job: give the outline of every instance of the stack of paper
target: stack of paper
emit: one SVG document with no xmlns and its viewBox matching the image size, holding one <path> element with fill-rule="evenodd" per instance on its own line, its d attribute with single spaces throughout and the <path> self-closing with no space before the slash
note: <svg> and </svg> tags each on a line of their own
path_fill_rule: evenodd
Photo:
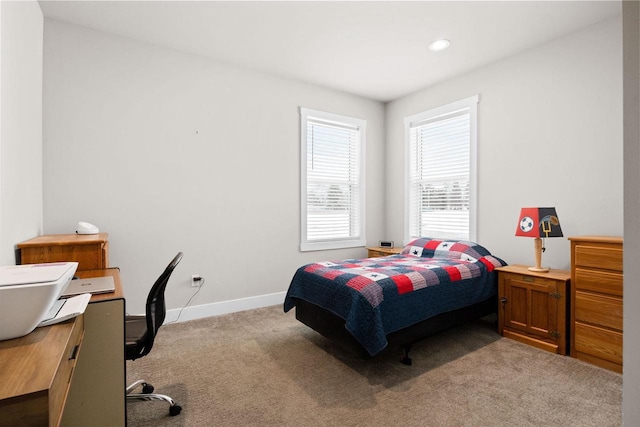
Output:
<svg viewBox="0 0 640 427">
<path fill-rule="evenodd" d="M 38 326 L 40 327 L 47 326 L 61 322 L 77 316 L 84 313 L 85 310 L 92 295 L 88 293 L 66 299 L 62 299 L 57 301 Z"/>
</svg>

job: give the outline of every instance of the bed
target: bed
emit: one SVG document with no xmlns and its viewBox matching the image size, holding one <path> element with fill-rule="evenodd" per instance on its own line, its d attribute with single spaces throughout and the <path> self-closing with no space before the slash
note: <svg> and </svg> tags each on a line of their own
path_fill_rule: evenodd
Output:
<svg viewBox="0 0 640 427">
<path fill-rule="evenodd" d="M 408 353 L 413 342 L 456 325 L 495 312 L 497 307 L 497 273 L 494 269 L 507 264 L 479 244 L 467 241 L 447 241 L 429 238 L 419 238 L 406 245 L 400 254 L 384 257 L 322 262 L 304 265 L 295 272 L 284 301 L 284 311 L 288 312 L 295 307 L 298 320 L 335 342 L 353 348 L 366 356 L 374 356 L 390 345 L 402 347 L 405 351 L 404 363 L 411 364 Z"/>
</svg>

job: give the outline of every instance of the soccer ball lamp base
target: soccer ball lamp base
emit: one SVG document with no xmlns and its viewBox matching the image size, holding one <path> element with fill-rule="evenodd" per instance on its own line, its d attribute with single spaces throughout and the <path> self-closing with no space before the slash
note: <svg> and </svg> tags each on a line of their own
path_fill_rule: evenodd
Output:
<svg viewBox="0 0 640 427">
<path fill-rule="evenodd" d="M 534 238 L 534 245 L 536 262 L 536 266 L 527 268 L 531 271 L 536 272 L 548 272 L 550 269 L 547 267 L 541 267 L 542 251 L 542 238 Z"/>
</svg>

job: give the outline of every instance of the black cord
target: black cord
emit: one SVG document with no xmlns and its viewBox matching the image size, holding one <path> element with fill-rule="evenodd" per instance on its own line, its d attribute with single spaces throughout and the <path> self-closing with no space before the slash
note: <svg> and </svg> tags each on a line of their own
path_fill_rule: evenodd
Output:
<svg viewBox="0 0 640 427">
<path fill-rule="evenodd" d="M 204 285 L 205 279 L 201 277 L 197 291 L 191 296 L 187 302 L 181 309 L 175 321 L 173 321 L 166 324 L 170 324 L 178 322 L 181 316 L 184 309 L 189 306 L 189 305 L 194 298 L 198 295 L 201 290 L 203 285 Z"/>
</svg>

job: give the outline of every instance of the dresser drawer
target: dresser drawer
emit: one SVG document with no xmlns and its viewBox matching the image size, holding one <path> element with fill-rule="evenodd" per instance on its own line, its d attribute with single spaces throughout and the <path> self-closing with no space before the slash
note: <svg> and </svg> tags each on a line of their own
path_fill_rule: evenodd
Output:
<svg viewBox="0 0 640 427">
<path fill-rule="evenodd" d="M 575 324 L 575 347 L 576 351 L 590 355 L 622 365 L 622 333 L 608 330 L 589 325 L 576 321 Z"/>
<path fill-rule="evenodd" d="M 47 263 L 54 262 L 77 261 L 79 264 L 77 269 L 78 271 L 108 268 L 108 242 L 103 243 L 91 244 L 72 246 L 73 245 L 42 247 L 30 247 L 21 249 L 21 263 L 26 264 Z"/>
<path fill-rule="evenodd" d="M 66 399 L 79 351 L 84 332 L 84 316 L 80 316 L 75 319 L 74 329 L 65 348 L 56 376 L 54 377 L 50 391 L 49 409 L 50 417 L 50 425 L 58 425 Z"/>
<path fill-rule="evenodd" d="M 619 248 L 615 248 L 581 245 L 575 245 L 575 262 L 576 266 L 590 267 L 600 269 L 604 269 L 616 271 L 623 271 L 623 250 Z"/>
<path fill-rule="evenodd" d="M 622 297 L 623 293 L 623 274 L 613 272 L 598 270 L 594 270 L 576 267 L 574 272 L 575 276 L 574 280 L 575 289 L 604 293 Z"/>
<path fill-rule="evenodd" d="M 610 297 L 577 291 L 575 294 L 575 320 L 595 324 L 622 331 L 623 325 L 623 304 L 622 299 L 615 297 Z"/>
</svg>

